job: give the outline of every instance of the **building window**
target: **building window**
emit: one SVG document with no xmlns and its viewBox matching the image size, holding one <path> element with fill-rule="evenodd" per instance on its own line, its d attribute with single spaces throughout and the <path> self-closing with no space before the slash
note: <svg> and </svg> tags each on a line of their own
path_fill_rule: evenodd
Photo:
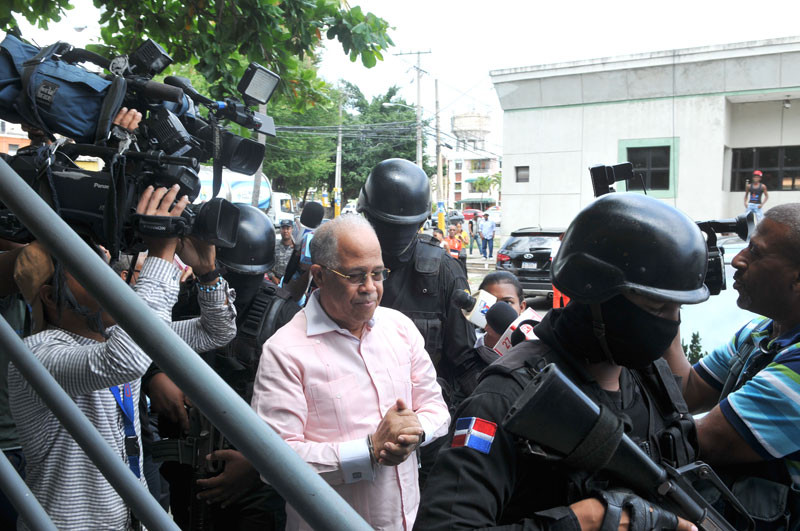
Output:
<svg viewBox="0 0 800 531">
<path fill-rule="evenodd" d="M 462 173 L 458 172 L 456 173 L 455 174 L 455 181 L 457 182 L 461 182 L 462 178 Z"/>
<path fill-rule="evenodd" d="M 762 181 L 770 191 L 777 190 L 800 190 L 800 146 L 781 146 L 777 147 L 743 148 L 732 150 L 732 160 L 731 191 L 744 191 L 746 187 L 746 182 L 750 180 L 754 170 L 760 170 L 763 174 Z"/>
<path fill-rule="evenodd" d="M 670 190 L 670 146 L 654 146 L 639 148 L 627 148 L 627 160 L 633 164 L 635 178 L 627 183 L 627 190 L 642 190 L 642 179 L 647 190 Z"/>
<path fill-rule="evenodd" d="M 462 169 L 463 161 L 461 160 L 456 160 L 455 164 L 455 168 L 456 170 L 460 170 Z"/>
<path fill-rule="evenodd" d="M 455 201 L 460 201 L 462 196 L 461 192 L 455 192 Z"/>
<path fill-rule="evenodd" d="M 489 159 L 481 159 L 479 160 L 473 160 L 471 166 L 472 172 L 481 172 L 489 170 Z"/>
<path fill-rule="evenodd" d="M 516 183 L 525 183 L 529 182 L 529 166 L 515 166 L 516 176 Z"/>
<path fill-rule="evenodd" d="M 454 186 L 454 190 L 457 191 L 461 191 L 461 186 L 462 186 L 460 182 L 456 182 Z"/>
<path fill-rule="evenodd" d="M 633 165 L 634 179 L 627 181 L 620 181 L 616 183 L 616 190 L 621 191 L 642 191 L 642 179 L 648 194 L 656 198 L 667 199 L 675 197 L 679 165 L 680 137 L 665 137 L 661 138 L 623 139 L 618 140 L 618 162 L 630 161 Z"/>
</svg>

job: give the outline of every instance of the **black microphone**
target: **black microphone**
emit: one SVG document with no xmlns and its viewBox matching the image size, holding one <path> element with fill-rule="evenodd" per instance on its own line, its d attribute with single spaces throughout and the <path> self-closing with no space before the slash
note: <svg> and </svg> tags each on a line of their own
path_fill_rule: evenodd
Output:
<svg viewBox="0 0 800 531">
<path fill-rule="evenodd" d="M 459 308 L 467 312 L 469 312 L 474 308 L 477 300 L 464 290 L 458 290 L 453 293 L 452 298 L 453 303 Z"/>
<path fill-rule="evenodd" d="M 302 211 L 300 218 L 300 222 L 302 225 L 311 229 L 316 229 L 321 223 L 324 216 L 324 208 L 320 203 L 312 202 L 307 202 Z"/>
<path fill-rule="evenodd" d="M 138 85 L 138 86 L 146 97 L 158 100 L 169 101 L 179 103 L 183 102 L 184 91 L 178 87 L 149 80 L 147 80 Z"/>
<path fill-rule="evenodd" d="M 486 314 L 486 321 L 488 326 L 498 334 L 502 334 L 519 316 L 517 312 L 505 301 L 499 301 L 490 307 Z"/>
<path fill-rule="evenodd" d="M 196 103 L 208 105 L 213 105 L 215 102 L 209 98 L 201 94 L 192 86 L 191 82 L 188 78 L 177 76 L 167 76 L 164 80 L 164 84 L 179 88 Z"/>
</svg>

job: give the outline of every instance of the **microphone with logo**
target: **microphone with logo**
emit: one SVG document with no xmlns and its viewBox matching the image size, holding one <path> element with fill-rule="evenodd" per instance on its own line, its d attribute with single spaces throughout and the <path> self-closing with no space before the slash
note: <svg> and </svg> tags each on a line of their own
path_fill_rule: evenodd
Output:
<svg viewBox="0 0 800 531">
<path fill-rule="evenodd" d="M 483 290 L 478 290 L 473 298 L 466 290 L 459 290 L 453 293 L 453 303 L 460 308 L 466 319 L 475 325 L 480 328 L 485 328 L 487 321 L 487 312 L 494 306 L 497 301 L 495 296 Z"/>
<path fill-rule="evenodd" d="M 527 308 L 519 316 L 507 303 L 500 301 L 488 310 L 486 318 L 489 325 L 496 331 L 504 330 L 494 347 L 494 351 L 500 356 L 504 355 L 514 346 L 526 340 L 536 339 L 533 329 L 541 320 L 541 316 L 531 308 Z"/>
</svg>

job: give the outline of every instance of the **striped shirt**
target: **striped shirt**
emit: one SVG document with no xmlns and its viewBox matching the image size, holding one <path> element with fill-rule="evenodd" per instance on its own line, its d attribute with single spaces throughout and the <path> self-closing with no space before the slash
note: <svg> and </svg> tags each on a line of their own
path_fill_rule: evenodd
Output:
<svg viewBox="0 0 800 531">
<path fill-rule="evenodd" d="M 129 512 L 124 502 L 18 371 L 13 364 L 9 367 L 9 385 L 10 403 L 27 461 L 26 481 L 33 493 L 59 529 L 126 529 L 129 524 Z M 51 328 L 25 339 L 26 345 L 62 386 L 127 467 L 124 439 L 124 416 L 108 387 L 130 382 L 134 405 L 139 402 L 141 377 L 152 361 L 120 326 L 108 328 L 108 339 L 103 343 L 56 328 Z M 209 292 L 200 292 L 201 318 L 171 323 L 171 328 L 195 350 L 202 351 L 223 346 L 236 335 L 233 292 L 223 283 L 222 288 Z M 170 263 L 154 257 L 148 257 L 134 289 L 163 321 L 169 322 L 171 310 L 178 297 L 180 270 Z M 134 407 L 136 433 L 141 434 L 138 407 Z M 20 518 L 18 528 L 27 529 Z M 145 484 L 144 475 L 140 474 L 141 484 Z"/>
<path fill-rule="evenodd" d="M 774 348 L 778 351 L 771 363 L 764 368 L 737 390 L 731 393 L 720 402 L 720 408 L 724 416 L 749 445 L 766 460 L 783 459 L 795 487 L 800 487 L 800 328 L 796 328 L 765 344 L 766 349 Z M 738 353 L 752 344 L 757 346 L 747 358 L 742 375 L 760 352 L 758 347 L 762 339 L 769 338 L 772 330 L 772 320 L 762 317 L 753 320 L 736 333 L 731 341 L 700 360 L 694 367 L 698 374 L 715 389 L 721 391 Z"/>
</svg>

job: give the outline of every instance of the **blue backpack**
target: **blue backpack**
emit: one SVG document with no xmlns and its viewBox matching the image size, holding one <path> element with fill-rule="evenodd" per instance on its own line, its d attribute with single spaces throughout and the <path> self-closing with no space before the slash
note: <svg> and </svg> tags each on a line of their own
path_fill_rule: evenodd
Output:
<svg viewBox="0 0 800 531">
<path fill-rule="evenodd" d="M 80 143 L 94 143 L 107 138 L 112 122 L 122 105 L 126 90 L 126 81 L 118 76 L 108 80 L 82 67 L 63 60 L 61 54 L 71 50 L 71 45 L 59 42 L 42 49 L 26 43 L 9 33 L 0 44 L 0 119 L 16 123 L 24 123 L 39 129 L 51 136 L 56 132 Z"/>
</svg>

